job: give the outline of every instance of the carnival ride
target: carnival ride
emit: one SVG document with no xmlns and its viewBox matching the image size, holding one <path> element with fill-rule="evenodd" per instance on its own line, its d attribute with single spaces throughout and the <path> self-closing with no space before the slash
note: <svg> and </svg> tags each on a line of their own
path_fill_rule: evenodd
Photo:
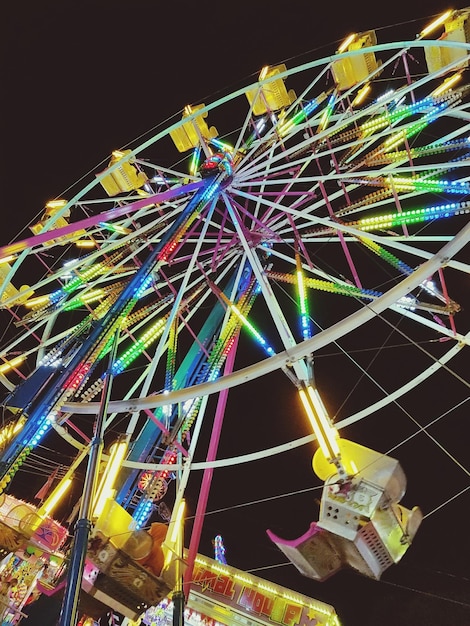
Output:
<svg viewBox="0 0 470 626">
<path fill-rule="evenodd" d="M 0 298 L 4 326 L 0 378 L 5 390 L 0 478 L 0 489 L 6 490 L 31 453 L 46 438 L 58 438 L 77 453 L 76 461 L 53 493 L 55 501 L 22 522 L 30 537 L 72 482 L 73 473 L 95 443 L 95 464 L 88 500 L 86 538 L 91 540 L 84 575 L 86 590 L 134 615 L 170 592 L 180 574 L 156 575 L 138 563 L 145 535 L 139 534 L 177 476 L 176 499 L 170 529 L 178 528 L 177 516 L 191 472 L 204 419 L 213 425 L 187 561 L 189 576 L 197 551 L 228 394 L 237 394 L 245 383 L 282 369 L 295 398 L 303 406 L 319 446 L 313 469 L 325 484 L 319 521 L 296 542 L 270 536 L 302 573 L 321 580 L 347 564 L 375 578 L 404 555 L 422 519 L 419 510 L 400 506 L 407 482 L 397 460 L 339 437 L 339 430 L 393 406 L 466 348 L 469 334 L 461 311 L 461 285 L 470 272 L 463 251 L 469 239 L 469 109 L 466 71 L 470 47 L 469 10 L 448 11 L 407 42 L 378 42 L 374 30 L 350 36 L 333 54 L 290 69 L 283 65 L 263 68 L 256 83 L 206 104 L 187 106 L 180 119 L 136 146 L 114 151 L 107 167 L 69 198 L 52 200 L 31 227 L 32 235 L 0 248 Z M 314 376 L 317 354 L 333 344 L 346 367 L 371 384 L 354 413 L 333 421 Z M 366 369 L 353 355 L 348 340 L 361 346 L 369 335 L 376 346 L 386 346 L 393 332 L 400 332 L 407 366 L 392 382 L 373 360 Z M 175 536 L 163 542 L 167 571 L 179 561 Z M 104 472 L 98 472 L 103 438 L 109 461 Z"/>
</svg>

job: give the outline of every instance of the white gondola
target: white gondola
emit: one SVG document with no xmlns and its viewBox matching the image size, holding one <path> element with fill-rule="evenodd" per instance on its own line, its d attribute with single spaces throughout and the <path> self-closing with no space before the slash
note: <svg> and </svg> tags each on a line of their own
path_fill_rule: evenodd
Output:
<svg viewBox="0 0 470 626">
<path fill-rule="evenodd" d="M 331 474 L 333 465 L 328 463 L 320 449 L 316 452 L 313 463 L 316 474 L 325 481 L 322 495 L 319 521 L 312 523 L 308 531 L 295 540 L 284 540 L 268 530 L 268 535 L 271 539 L 304 576 L 323 581 L 347 565 L 368 577 L 379 579 L 384 571 L 402 558 L 412 541 L 422 520 L 422 515 L 418 506 L 410 510 L 398 503 L 405 493 L 406 483 L 405 474 L 397 460 L 346 440 L 340 440 L 341 457 L 349 475 L 345 477 L 336 472 Z"/>
</svg>

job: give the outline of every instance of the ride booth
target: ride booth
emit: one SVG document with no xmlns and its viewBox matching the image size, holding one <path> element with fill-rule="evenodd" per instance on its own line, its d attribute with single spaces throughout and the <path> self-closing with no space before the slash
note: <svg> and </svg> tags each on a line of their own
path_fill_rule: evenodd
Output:
<svg viewBox="0 0 470 626">
<path fill-rule="evenodd" d="M 148 530 L 135 530 L 135 521 L 130 514 L 113 499 L 108 499 L 94 526 L 88 547 L 82 584 L 82 591 L 96 602 L 95 610 L 89 601 L 86 610 L 88 615 L 92 618 L 101 612 L 104 605 L 133 620 L 137 620 L 149 607 L 157 605 L 170 594 L 176 584 L 177 555 L 171 543 L 167 525 L 162 523 L 153 523 Z"/>
</svg>

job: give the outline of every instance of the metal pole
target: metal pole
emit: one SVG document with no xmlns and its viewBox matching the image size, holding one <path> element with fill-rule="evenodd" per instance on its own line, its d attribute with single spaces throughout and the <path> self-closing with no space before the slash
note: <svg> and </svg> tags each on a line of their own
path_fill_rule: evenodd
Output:
<svg viewBox="0 0 470 626">
<path fill-rule="evenodd" d="M 180 589 L 174 590 L 172 595 L 173 605 L 173 613 L 172 626 L 184 626 L 184 616 L 185 598 L 181 583 L 180 581 Z"/>
<path fill-rule="evenodd" d="M 182 519 L 178 531 L 177 539 L 175 547 L 176 556 L 175 571 L 176 584 L 172 594 L 173 608 L 172 626 L 184 626 L 185 595 L 183 589 L 183 581 L 181 564 L 183 559 L 183 548 L 184 544 L 183 540 L 184 530 L 184 519 Z"/>
<path fill-rule="evenodd" d="M 112 368 L 116 356 L 119 336 L 120 331 L 116 330 L 110 353 L 108 367 L 104 383 L 99 410 L 95 423 L 93 438 L 91 442 L 88 462 L 79 516 L 75 529 L 71 558 L 68 569 L 66 588 L 59 622 L 59 626 L 75 626 L 77 620 L 78 606 L 85 561 L 91 527 L 91 523 L 93 500 L 96 488 L 103 445 L 103 438 L 104 422 L 110 397 L 113 377 Z"/>
<path fill-rule="evenodd" d="M 183 581 L 181 564 L 183 559 L 184 539 L 184 516 L 180 521 L 180 525 L 178 529 L 175 550 L 176 554 L 175 571 L 175 575 L 176 583 L 172 595 L 173 607 L 172 626 L 184 626 L 184 620 L 185 598 L 183 587 Z M 181 469 L 177 473 L 177 491 L 181 486 Z M 180 451 L 178 451 L 178 465 L 181 466 L 182 456 Z M 178 440 L 181 445 L 181 433 L 178 433 Z M 181 410 L 181 404 L 178 409 Z M 181 500 L 179 505 L 181 507 Z M 177 519 L 174 520 L 176 524 Z"/>
</svg>

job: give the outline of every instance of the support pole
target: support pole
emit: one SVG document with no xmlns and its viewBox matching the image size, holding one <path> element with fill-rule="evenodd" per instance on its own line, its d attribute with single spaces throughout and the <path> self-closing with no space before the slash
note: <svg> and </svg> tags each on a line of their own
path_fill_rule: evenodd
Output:
<svg viewBox="0 0 470 626">
<path fill-rule="evenodd" d="M 175 566 L 175 575 L 176 583 L 172 595 L 173 607 L 172 626 L 184 626 L 185 594 L 184 596 L 182 569 L 184 546 L 184 523 L 185 505 L 184 500 L 181 500 L 178 506 L 183 508 L 183 514 L 180 520 L 177 510 L 177 516 L 174 522 L 180 524 L 177 529 L 176 542 L 174 547 L 176 555 Z M 181 487 L 181 469 L 177 474 L 178 486 Z M 181 466 L 182 456 L 181 451 L 178 451 L 178 465 Z M 179 444 L 181 442 L 181 434 L 178 433 Z"/>
<path fill-rule="evenodd" d="M 97 485 L 103 442 L 104 422 L 110 397 L 113 377 L 112 368 L 116 357 L 119 335 L 120 331 L 116 330 L 111 348 L 108 365 L 101 398 L 100 407 L 95 423 L 93 438 L 90 445 L 89 459 L 85 479 L 84 490 L 82 495 L 79 519 L 76 523 L 71 558 L 68 569 L 66 587 L 58 626 L 76 626 L 80 591 L 91 526 L 93 500 Z"/>
<path fill-rule="evenodd" d="M 184 626 L 184 617 L 185 597 L 182 588 L 181 581 L 178 590 L 174 590 L 172 595 L 173 605 L 173 613 L 172 626 Z"/>
</svg>

